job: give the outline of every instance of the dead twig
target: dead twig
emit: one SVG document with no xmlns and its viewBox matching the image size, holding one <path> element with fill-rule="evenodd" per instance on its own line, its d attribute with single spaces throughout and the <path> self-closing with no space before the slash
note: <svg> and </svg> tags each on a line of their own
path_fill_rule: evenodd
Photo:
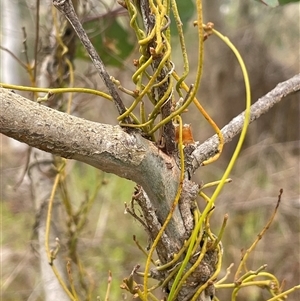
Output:
<svg viewBox="0 0 300 301">
<path fill-rule="evenodd" d="M 279 84 L 272 90 L 264 96 L 259 99 L 251 106 L 251 110 L 250 123 L 251 123 L 257 119 L 262 115 L 268 112 L 275 104 L 279 102 L 285 97 L 291 94 L 300 90 L 300 73 L 293 77 Z M 201 166 L 202 162 L 214 156 L 218 152 L 218 148 L 219 140 L 217 135 L 214 135 L 201 144 L 202 145 L 198 144 L 196 148 L 192 154 L 193 157 L 192 170 L 194 172 Z M 230 121 L 227 125 L 222 128 L 221 132 L 224 138 L 224 143 L 228 143 L 237 135 L 241 132 L 245 118 L 245 112 L 243 112 L 237 116 Z"/>
<path fill-rule="evenodd" d="M 108 90 L 113 99 L 113 101 L 117 109 L 119 114 L 121 115 L 125 113 L 126 109 L 107 71 L 99 55 L 89 39 L 82 25 L 79 20 L 71 1 L 69 0 L 53 0 L 53 4 L 68 20 L 74 29 L 78 37 L 83 45 L 87 51 L 95 67 Z M 125 123 L 131 123 L 129 116 L 124 118 Z"/>
</svg>

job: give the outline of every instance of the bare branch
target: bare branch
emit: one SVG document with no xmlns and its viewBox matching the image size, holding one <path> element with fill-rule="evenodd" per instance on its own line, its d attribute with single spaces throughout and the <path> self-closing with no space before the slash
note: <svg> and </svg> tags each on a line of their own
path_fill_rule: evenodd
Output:
<svg viewBox="0 0 300 301">
<path fill-rule="evenodd" d="M 280 83 L 272 90 L 264 96 L 257 100 L 251 107 L 251 111 L 250 124 L 257 119 L 262 115 L 268 112 L 275 104 L 279 102 L 288 95 L 300 90 L 300 74 L 298 74 L 293 77 L 289 79 L 284 82 Z M 216 134 L 201 144 L 197 143 L 198 145 L 192 154 L 193 158 L 193 172 L 200 167 L 202 162 L 213 156 L 217 153 L 218 149 L 218 145 L 219 141 Z M 245 111 L 240 114 L 232 119 L 230 123 L 223 127 L 221 131 L 224 137 L 224 142 L 226 143 L 230 142 L 233 138 L 241 132 L 243 125 L 245 117 Z"/>
<path fill-rule="evenodd" d="M 119 114 L 122 115 L 126 110 L 126 109 L 107 71 L 99 55 L 89 39 L 84 29 L 79 20 L 72 3 L 70 0 L 53 0 L 53 4 L 61 13 L 65 15 L 65 16 L 73 27 L 79 38 L 81 42 L 87 51 L 95 67 L 113 99 L 115 105 L 117 109 Z M 124 119 L 125 123 L 130 123 L 130 119 L 131 118 L 127 117 Z"/>
<path fill-rule="evenodd" d="M 29 145 L 65 158 L 77 160 L 93 166 L 106 172 L 113 173 L 119 176 L 133 181 L 141 185 L 151 200 L 153 208 L 160 208 L 157 213 L 159 222 L 163 223 L 170 209 L 178 189 L 180 172 L 173 158 L 168 156 L 161 151 L 151 142 L 145 139 L 138 133 L 134 132 L 130 134 L 123 131 L 121 127 L 93 122 L 63 113 L 29 100 L 0 86 L 0 132 L 19 141 L 24 142 Z M 175 240 L 171 243 L 176 245 L 176 237 L 183 237 L 185 230 L 179 210 L 176 209 L 173 219 L 169 224 L 167 233 L 175 233 Z"/>
</svg>

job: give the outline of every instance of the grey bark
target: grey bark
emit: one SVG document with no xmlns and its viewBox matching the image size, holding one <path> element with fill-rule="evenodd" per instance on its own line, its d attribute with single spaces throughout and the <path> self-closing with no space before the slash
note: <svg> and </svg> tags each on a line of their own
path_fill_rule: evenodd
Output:
<svg viewBox="0 0 300 301">
<path fill-rule="evenodd" d="M 141 206 L 148 226 L 152 231 L 149 236 L 154 239 L 169 212 L 177 191 L 179 183 L 180 170 L 174 158 L 165 154 L 151 142 L 143 138 L 138 131 L 127 133 L 120 127 L 97 123 L 86 120 L 57 111 L 27 99 L 6 89 L 0 88 L 0 132 L 8 136 L 55 155 L 84 162 L 97 168 L 134 181 L 143 188 L 136 195 L 137 200 Z M 184 240 L 190 235 L 192 228 L 190 207 L 185 208 L 184 204 L 188 203 L 186 199 L 193 200 L 197 194 L 197 188 L 188 180 L 184 183 L 182 197 L 185 201 L 177 207 L 160 243 L 158 253 L 160 258 L 163 263 L 167 262 L 172 254 L 180 249 Z M 300 90 L 300 73 L 279 85 L 251 106 L 251 122 L 257 119 L 274 105 L 288 95 Z M 218 138 L 214 136 L 202 144 L 198 142 L 191 146 L 193 150 L 189 156 L 186 151 L 187 167 L 190 174 L 199 168 L 202 162 L 217 152 Z M 241 113 L 222 129 L 226 144 L 241 131 L 244 119 L 244 113 Z M 177 300 L 183 300 L 191 293 L 191 289 L 184 287 Z M 199 265 L 200 270 L 209 267 L 209 261 L 216 255 L 212 253 L 211 257 Z M 204 293 L 199 300 L 205 300 L 210 297 Z M 207 276 L 211 275 L 211 269 L 209 269 Z M 195 193 L 187 195 L 193 189 Z M 186 146 L 186 150 L 191 150 Z"/>
<path fill-rule="evenodd" d="M 289 79 L 284 82 L 280 83 L 272 90 L 264 96 L 258 99 L 251 107 L 250 123 L 256 120 L 262 115 L 266 113 L 276 104 L 280 102 L 283 98 L 300 90 L 300 73 Z M 211 157 L 217 153 L 218 141 L 217 135 L 214 135 L 203 143 L 200 145 L 198 142 L 195 151 L 191 154 L 194 158 L 192 165 L 192 170 L 194 171 L 200 166 L 203 161 Z M 236 136 L 241 132 L 245 117 L 245 113 L 243 112 L 234 118 L 225 126 L 221 130 L 224 137 L 224 142 L 227 143 L 229 142 Z M 290 104 L 286 104 L 287 106 Z"/>
<path fill-rule="evenodd" d="M 134 181 L 143 186 L 149 197 L 153 195 L 153 188 L 158 189 L 154 201 L 154 205 L 161 205 L 159 199 L 176 191 L 173 186 L 177 187 L 179 175 L 179 169 L 173 158 L 166 155 L 162 152 L 149 141 L 145 139 L 137 132 L 129 134 L 123 131 L 121 127 L 97 123 L 63 113 L 31 101 L 6 89 L 0 88 L 1 102 L 0 129 L 3 134 L 40 149 L 65 158 L 81 161 L 100 169 Z M 300 91 L 300 73 L 279 85 L 251 106 L 251 123 L 265 113 L 275 104 L 291 93 Z M 201 144 L 196 141 L 193 157 L 193 171 L 196 171 L 204 160 L 216 153 L 218 140 L 215 135 Z M 223 136 L 227 144 L 233 137 L 240 133 L 244 118 L 243 112 L 222 129 Z M 176 179 L 174 184 L 170 185 L 170 179 Z"/>
<path fill-rule="evenodd" d="M 66 158 L 81 161 L 107 172 L 129 179 L 141 185 L 151 200 L 153 207 L 159 210 L 157 214 L 160 222 L 164 221 L 176 194 L 179 181 L 179 169 L 174 159 L 166 155 L 138 133 L 129 134 L 123 131 L 122 127 L 96 123 L 63 113 L 31 101 L 7 90 L 1 88 L 1 132 L 6 135 L 45 151 Z M 179 211 L 177 209 L 168 228 L 174 238 L 173 244 L 177 245 L 185 232 Z"/>
</svg>

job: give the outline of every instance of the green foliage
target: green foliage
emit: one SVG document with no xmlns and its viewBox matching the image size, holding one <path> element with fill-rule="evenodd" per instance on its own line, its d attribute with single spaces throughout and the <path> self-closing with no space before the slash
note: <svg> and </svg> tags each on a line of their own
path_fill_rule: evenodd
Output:
<svg viewBox="0 0 300 301">
<path fill-rule="evenodd" d="M 84 28 L 88 34 L 91 41 L 97 51 L 100 55 L 105 65 L 109 65 L 119 67 L 123 65 L 124 61 L 132 52 L 135 46 L 131 36 L 133 30 L 124 28 L 120 23 L 120 19 L 113 17 L 104 17 L 104 18 L 91 21 L 84 24 Z M 195 3 L 191 0 L 181 1 L 177 2 L 178 9 L 183 26 L 184 31 L 195 12 Z M 90 60 L 82 44 L 77 46 L 76 56 L 77 58 L 88 61 Z M 175 20 L 172 14 L 170 27 L 173 34 L 177 35 L 177 29 Z"/>
<path fill-rule="evenodd" d="M 95 48 L 100 55 L 105 65 L 109 65 L 119 67 L 123 65 L 124 61 L 130 54 L 134 48 L 134 44 L 131 40 L 130 33 L 123 28 L 120 24 L 119 20 L 115 18 L 110 18 L 106 17 L 100 20 L 94 20 L 90 22 L 85 23 L 84 27 L 89 36 L 90 39 Z M 76 57 L 84 60 L 91 61 L 87 54 L 82 44 L 77 47 Z"/>
</svg>

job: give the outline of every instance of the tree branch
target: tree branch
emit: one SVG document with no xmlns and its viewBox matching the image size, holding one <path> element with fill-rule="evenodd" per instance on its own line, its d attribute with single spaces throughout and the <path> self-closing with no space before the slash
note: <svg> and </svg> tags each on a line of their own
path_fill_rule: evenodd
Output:
<svg viewBox="0 0 300 301">
<path fill-rule="evenodd" d="M 154 209 L 159 208 L 156 212 L 158 221 L 162 224 L 170 210 L 178 188 L 180 171 L 174 159 L 161 151 L 151 142 L 143 138 L 138 132 L 126 133 L 120 127 L 97 123 L 63 113 L 29 100 L 6 89 L 0 88 L 0 132 L 19 141 L 24 142 L 29 145 L 65 158 L 77 160 L 93 166 L 106 172 L 113 173 L 121 177 L 129 179 L 141 185 L 150 199 Z M 300 90 L 300 73 L 292 78 L 280 84 L 265 96 L 258 100 L 251 108 L 251 122 L 266 112 L 276 103 L 289 94 Z M 217 152 L 218 139 L 216 135 L 200 145 L 198 141 L 192 155 L 192 171 L 196 170 L 205 160 Z M 165 233 L 172 238 L 171 244 L 180 245 L 180 238 L 184 237 L 185 231 L 185 224 L 177 207 Z M 244 119 L 244 112 L 232 120 L 222 131 L 226 144 L 241 131 Z"/>
<path fill-rule="evenodd" d="M 93 166 L 106 172 L 113 173 L 121 177 L 134 181 L 142 186 L 151 201 L 154 209 L 161 208 L 156 214 L 161 225 L 169 212 L 178 189 L 180 172 L 173 158 L 166 155 L 151 142 L 145 139 L 138 133 L 129 134 L 123 131 L 121 127 L 97 123 L 63 113 L 29 100 L 6 89 L 0 88 L 0 132 L 10 137 L 42 150 L 65 158 L 77 160 Z M 185 231 L 180 213 L 177 208 L 168 227 L 168 231 L 175 233 L 175 237 L 182 237 Z M 176 240 L 171 242 L 176 245 Z"/>
<path fill-rule="evenodd" d="M 83 45 L 87 51 L 96 69 L 112 97 L 119 114 L 122 115 L 126 110 L 126 109 L 118 93 L 116 88 L 111 80 L 109 75 L 99 55 L 92 44 L 79 20 L 72 3 L 70 0 L 53 0 L 53 4 L 68 20 L 74 29 L 80 40 Z M 130 123 L 130 117 L 124 118 L 125 123 Z"/>
<path fill-rule="evenodd" d="M 264 96 L 259 99 L 251 106 L 251 110 L 250 123 L 251 123 L 257 119 L 262 115 L 268 112 L 275 104 L 279 102 L 285 97 L 291 94 L 300 90 L 300 73 L 293 77 L 279 84 L 272 90 Z M 201 166 L 202 162 L 213 156 L 217 153 L 219 141 L 217 135 L 214 135 L 201 144 L 198 141 L 196 148 L 192 154 L 193 158 L 192 167 L 192 171 L 194 172 Z M 223 135 L 224 139 L 224 143 L 228 143 L 237 135 L 241 132 L 243 125 L 245 117 L 245 112 L 243 112 L 237 116 L 230 121 L 227 125 L 223 127 L 221 131 Z"/>
</svg>

